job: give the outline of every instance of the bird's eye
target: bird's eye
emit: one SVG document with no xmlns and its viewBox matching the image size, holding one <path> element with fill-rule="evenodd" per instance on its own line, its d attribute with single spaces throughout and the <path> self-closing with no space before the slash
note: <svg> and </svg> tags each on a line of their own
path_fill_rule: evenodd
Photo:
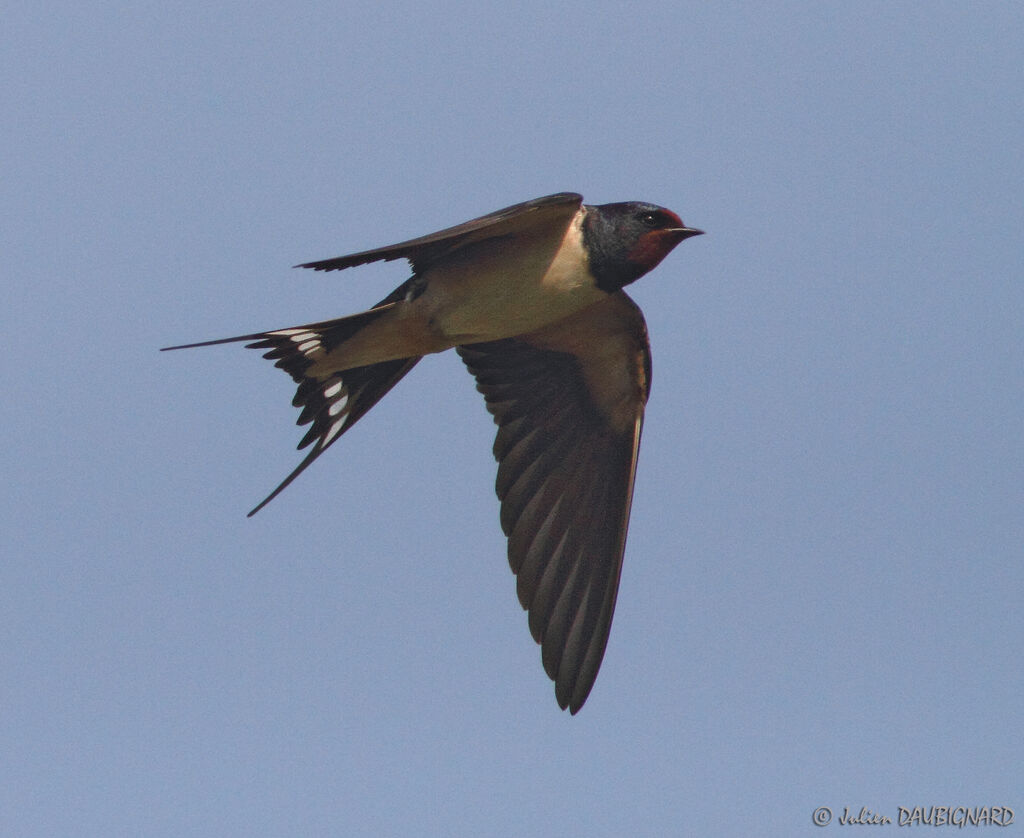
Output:
<svg viewBox="0 0 1024 838">
<path fill-rule="evenodd" d="M 642 224 L 647 227 L 653 228 L 657 226 L 659 221 L 658 217 L 656 213 L 645 213 L 640 219 Z"/>
</svg>

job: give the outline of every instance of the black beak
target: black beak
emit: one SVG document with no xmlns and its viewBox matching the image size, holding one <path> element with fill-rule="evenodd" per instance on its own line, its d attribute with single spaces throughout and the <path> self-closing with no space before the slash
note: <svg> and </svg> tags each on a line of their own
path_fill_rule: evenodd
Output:
<svg viewBox="0 0 1024 838">
<path fill-rule="evenodd" d="M 684 240 L 687 238 L 704 234 L 704 231 L 696 228 L 681 227 L 679 228 L 672 228 L 665 232 L 674 232 L 680 235 L 680 241 Z"/>
</svg>

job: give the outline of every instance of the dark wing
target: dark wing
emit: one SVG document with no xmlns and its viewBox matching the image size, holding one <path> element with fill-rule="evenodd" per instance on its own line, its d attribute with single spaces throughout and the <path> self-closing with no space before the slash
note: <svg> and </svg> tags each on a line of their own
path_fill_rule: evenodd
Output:
<svg viewBox="0 0 1024 838">
<path fill-rule="evenodd" d="M 575 714 L 587 699 L 600 667 L 610 631 L 620 577 L 645 403 L 649 392 L 650 358 L 645 326 L 640 310 L 621 292 L 551 328 L 524 337 L 457 347 L 499 427 L 493 450 L 499 465 L 496 488 L 501 504 L 501 525 L 508 539 L 508 557 L 516 579 L 519 601 L 529 613 L 529 626 L 534 639 L 541 644 L 544 669 L 554 681 L 558 704 Z"/>
<path fill-rule="evenodd" d="M 538 224 L 551 223 L 562 220 L 567 224 L 582 204 L 582 196 L 574 193 L 560 193 L 517 204 L 456 226 L 400 243 L 335 258 L 301 264 L 296 266 L 321 271 L 338 270 L 376 261 L 387 261 L 404 258 L 411 262 L 415 273 L 420 274 L 430 264 L 453 249 L 479 240 L 513 234 Z"/>
<path fill-rule="evenodd" d="M 338 346 L 366 325 L 394 307 L 406 294 L 413 281 L 409 280 L 370 310 L 355 315 L 307 325 L 222 339 L 171 347 L 167 350 L 249 341 L 245 347 L 267 350 L 262 357 L 276 361 L 275 365 L 289 374 L 298 385 L 292 405 L 302 408 L 297 424 L 311 426 L 298 445 L 299 450 L 313 446 L 305 458 L 275 489 L 247 515 L 252 516 L 272 500 L 386 394 L 419 361 L 421 356 L 392 360 L 333 373 L 325 377 L 319 377 L 309 372 L 316 354 Z"/>
</svg>

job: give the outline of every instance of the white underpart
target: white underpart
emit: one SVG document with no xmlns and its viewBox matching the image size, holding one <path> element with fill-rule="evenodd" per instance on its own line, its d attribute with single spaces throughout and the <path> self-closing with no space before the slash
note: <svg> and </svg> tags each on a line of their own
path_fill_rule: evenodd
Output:
<svg viewBox="0 0 1024 838">
<path fill-rule="evenodd" d="M 550 326 L 608 297 L 594 283 L 583 241 L 581 211 L 563 224 L 555 221 L 515 230 L 506 235 L 483 239 L 455 250 L 427 269 L 418 279 L 423 292 L 413 298 L 382 306 L 380 315 L 337 346 L 310 348 L 304 355 L 311 363 L 306 373 L 326 382 L 338 371 L 443 351 L 457 345 L 517 336 Z M 310 329 L 283 330 L 298 345 L 311 339 Z"/>
<path fill-rule="evenodd" d="M 431 329 L 448 339 L 448 345 L 498 339 L 530 332 L 558 321 L 608 296 L 594 285 L 583 244 L 581 213 L 565 228 L 547 226 L 525 232 L 515 237 L 489 239 L 458 252 L 425 273 L 426 290 L 410 307 L 430 324 Z"/>
</svg>

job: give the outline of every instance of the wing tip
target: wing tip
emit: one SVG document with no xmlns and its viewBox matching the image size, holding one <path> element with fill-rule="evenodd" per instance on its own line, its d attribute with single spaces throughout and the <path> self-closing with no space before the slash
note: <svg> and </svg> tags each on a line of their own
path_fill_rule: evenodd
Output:
<svg viewBox="0 0 1024 838">
<path fill-rule="evenodd" d="M 571 716 L 577 715 L 586 702 L 593 686 L 593 683 L 584 691 L 582 696 L 577 695 L 575 690 L 572 695 L 563 695 L 559 689 L 557 682 L 555 688 L 556 698 L 559 708 L 563 711 L 568 710 Z"/>
</svg>

